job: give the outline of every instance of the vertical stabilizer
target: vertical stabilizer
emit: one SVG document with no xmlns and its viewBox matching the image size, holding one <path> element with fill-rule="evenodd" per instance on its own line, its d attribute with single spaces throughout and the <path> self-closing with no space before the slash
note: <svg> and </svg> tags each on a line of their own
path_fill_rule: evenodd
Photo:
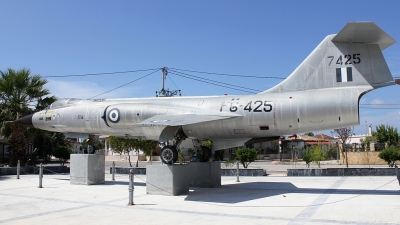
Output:
<svg viewBox="0 0 400 225">
<path fill-rule="evenodd" d="M 330 35 L 325 38 L 299 66 L 291 75 L 278 85 L 261 93 L 275 93 L 316 89 L 348 87 L 353 86 L 363 86 L 372 89 L 392 85 L 395 83 L 381 51 L 386 48 L 397 42 L 381 29 L 374 22 L 350 22 L 336 35 Z"/>
</svg>

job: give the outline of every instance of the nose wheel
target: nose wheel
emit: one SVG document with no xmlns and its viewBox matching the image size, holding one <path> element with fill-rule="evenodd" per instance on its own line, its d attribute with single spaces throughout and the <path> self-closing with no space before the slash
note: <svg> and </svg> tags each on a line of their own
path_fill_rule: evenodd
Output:
<svg viewBox="0 0 400 225">
<path fill-rule="evenodd" d="M 161 158 L 162 162 L 166 164 L 170 164 L 170 165 L 176 162 L 178 158 L 178 152 L 175 146 L 166 146 L 162 148 L 161 153 Z"/>
</svg>

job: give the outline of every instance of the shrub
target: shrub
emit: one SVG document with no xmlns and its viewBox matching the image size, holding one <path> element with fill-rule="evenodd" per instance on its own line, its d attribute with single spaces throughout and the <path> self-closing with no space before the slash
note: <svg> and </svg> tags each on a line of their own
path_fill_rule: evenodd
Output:
<svg viewBox="0 0 400 225">
<path fill-rule="evenodd" d="M 70 147 L 61 146 L 57 146 L 59 147 L 55 147 L 52 151 L 52 155 L 60 160 L 62 165 L 64 165 L 65 162 L 70 159 L 70 154 L 74 153 Z"/>
<path fill-rule="evenodd" d="M 248 168 L 246 167 L 257 158 L 257 151 L 253 148 L 240 148 L 238 149 L 237 149 L 235 154 L 237 158 L 244 167 L 244 168 Z"/>
<path fill-rule="evenodd" d="M 232 168 L 237 162 L 237 160 L 233 159 L 230 159 L 226 160 L 225 164 L 225 168 Z"/>
<path fill-rule="evenodd" d="M 219 150 L 215 151 L 214 155 L 214 159 L 217 161 L 222 161 L 224 157 L 224 150 Z"/>
<path fill-rule="evenodd" d="M 379 157 L 388 163 L 389 167 L 393 167 L 394 163 L 396 160 L 400 160 L 400 150 L 394 147 L 389 147 L 381 152 L 378 156 Z"/>
<path fill-rule="evenodd" d="M 327 152 L 323 151 L 320 145 L 318 145 L 312 148 L 312 160 L 318 164 L 318 167 L 320 167 L 320 161 L 322 161 L 326 159 L 327 157 Z"/>
<path fill-rule="evenodd" d="M 311 150 L 306 150 L 308 149 L 304 150 L 303 149 L 302 156 L 303 154 L 302 159 L 305 162 L 306 164 L 308 168 L 310 164 L 313 160 L 312 157 Z"/>
</svg>

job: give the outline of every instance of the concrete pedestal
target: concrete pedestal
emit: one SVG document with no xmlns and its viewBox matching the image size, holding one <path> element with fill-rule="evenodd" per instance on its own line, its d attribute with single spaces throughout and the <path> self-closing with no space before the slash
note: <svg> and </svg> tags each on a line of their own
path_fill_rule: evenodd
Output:
<svg viewBox="0 0 400 225">
<path fill-rule="evenodd" d="M 70 161 L 70 184 L 82 184 L 86 185 L 99 184 L 103 184 L 105 181 L 105 155 L 81 154 L 71 154 Z"/>
<path fill-rule="evenodd" d="M 182 195 L 188 194 L 189 190 L 189 177 L 190 173 L 189 169 L 189 165 L 146 165 L 146 190 L 147 194 L 158 195 L 167 195 L 171 196 Z"/>
<path fill-rule="evenodd" d="M 188 164 L 190 169 L 190 173 L 189 178 L 190 176 L 190 186 L 194 187 L 211 188 L 221 187 L 221 163 L 219 162 L 191 162 Z"/>
</svg>

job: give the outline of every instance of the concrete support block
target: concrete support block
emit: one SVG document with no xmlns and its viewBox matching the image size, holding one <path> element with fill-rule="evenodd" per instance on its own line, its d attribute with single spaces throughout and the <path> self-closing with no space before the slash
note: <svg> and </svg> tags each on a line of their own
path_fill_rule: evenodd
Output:
<svg viewBox="0 0 400 225">
<path fill-rule="evenodd" d="M 221 163 L 219 162 L 192 162 L 188 164 L 190 169 L 190 171 L 189 178 L 190 176 L 190 181 L 189 185 L 193 187 L 212 188 L 221 187 Z"/>
<path fill-rule="evenodd" d="M 147 194 L 158 195 L 167 195 L 171 196 L 182 195 L 188 194 L 189 190 L 189 165 L 146 165 L 146 190 Z"/>
<path fill-rule="evenodd" d="M 79 154 L 71 154 L 70 161 L 70 184 L 83 184 L 87 185 L 98 184 L 103 184 L 105 181 L 105 155 Z"/>
</svg>

